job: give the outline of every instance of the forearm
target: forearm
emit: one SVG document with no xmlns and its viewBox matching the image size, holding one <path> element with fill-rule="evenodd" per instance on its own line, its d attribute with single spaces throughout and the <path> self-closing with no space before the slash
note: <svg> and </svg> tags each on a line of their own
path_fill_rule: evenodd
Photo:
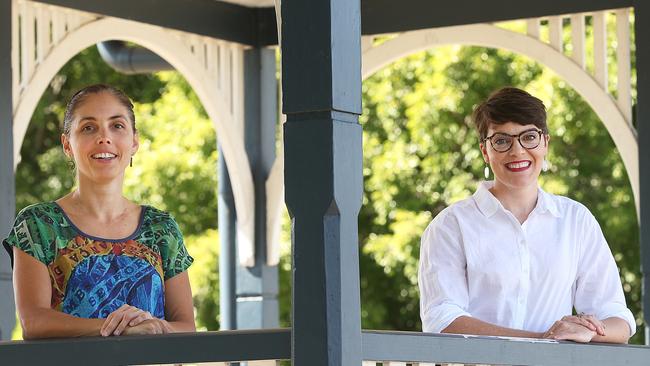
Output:
<svg viewBox="0 0 650 366">
<path fill-rule="evenodd" d="M 195 332 L 196 328 L 195 324 L 193 320 L 189 321 L 168 321 L 167 323 L 169 326 L 170 333 L 185 332 Z"/>
<path fill-rule="evenodd" d="M 442 333 L 467 334 L 478 335 L 501 336 L 515 337 L 532 338 L 542 338 L 543 333 L 532 332 L 504 327 L 498 326 L 472 317 L 462 316 L 453 321 L 449 326 L 442 330 Z"/>
<path fill-rule="evenodd" d="M 606 319 L 602 320 L 605 326 L 605 336 L 596 335 L 592 340 L 592 342 L 613 343 L 627 343 L 630 337 L 631 332 L 628 323 L 624 320 L 620 318 L 616 317 L 611 317 Z"/>
<path fill-rule="evenodd" d="M 23 330 L 23 338 L 27 340 L 29 339 L 52 338 L 63 338 L 89 336 L 99 336 L 104 319 L 96 319 L 80 318 L 52 309 L 31 309 L 20 314 L 21 325 Z"/>
</svg>

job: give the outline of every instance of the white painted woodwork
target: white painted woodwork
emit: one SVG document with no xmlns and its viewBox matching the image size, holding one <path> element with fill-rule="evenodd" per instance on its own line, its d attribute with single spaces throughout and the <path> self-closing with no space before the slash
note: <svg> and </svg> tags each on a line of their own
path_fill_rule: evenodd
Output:
<svg viewBox="0 0 650 366">
<path fill-rule="evenodd" d="M 362 36 L 361 39 L 361 48 L 362 52 L 365 52 L 371 49 L 373 45 L 374 40 L 374 36 Z"/>
<path fill-rule="evenodd" d="M 585 19 L 584 14 L 573 14 L 570 21 L 571 29 L 572 51 L 572 58 L 581 68 L 585 69 Z"/>
<path fill-rule="evenodd" d="M 258 360 L 256 361 L 247 361 L 248 366 L 276 366 L 280 364 L 280 362 L 276 360 Z"/>
<path fill-rule="evenodd" d="M 594 52 L 594 76 L 599 85 L 606 91 L 608 83 L 607 74 L 607 47 L 606 40 L 607 42 L 606 25 L 606 12 L 604 11 L 594 12 L 592 16 L 593 24 L 593 36 L 594 44 L 593 48 Z"/>
<path fill-rule="evenodd" d="M 527 28 L 527 35 L 533 38 L 538 39 L 540 38 L 540 23 L 538 18 L 531 18 L 533 19 L 528 19 L 526 20 Z"/>
<path fill-rule="evenodd" d="M 266 204 L 267 210 L 267 245 L 266 249 L 267 257 L 267 265 L 272 266 L 278 265 L 280 258 L 280 232 L 282 221 L 283 213 L 285 209 L 284 200 L 284 158 L 281 150 L 273 164 L 266 182 L 265 187 L 267 200 Z"/>
<path fill-rule="evenodd" d="M 616 22 L 617 46 L 616 50 L 617 58 L 617 99 L 618 105 L 622 113 L 630 124 L 632 123 L 632 107 L 631 84 L 630 40 L 630 32 L 629 9 L 618 9 L 616 12 Z"/>
<path fill-rule="evenodd" d="M 127 20 L 98 16 L 83 12 L 22 0 L 15 0 L 17 5 L 12 39 L 18 40 L 23 46 L 19 55 L 12 52 L 14 68 L 22 70 L 18 78 L 14 77 L 13 93 L 14 97 L 14 158 L 17 167 L 21 145 L 34 110 L 40 98 L 52 79 L 68 60 L 84 49 L 104 40 L 122 40 L 136 43 L 150 49 L 164 58 L 182 74 L 193 88 L 214 124 L 230 174 L 237 215 L 237 233 L 240 262 L 245 266 L 254 266 L 254 194 L 252 174 L 244 147 L 243 134 L 243 46 Z M 50 33 L 35 37 L 34 25 L 51 18 L 52 27 L 43 27 Z M 224 49 L 219 56 L 227 57 L 227 63 L 220 59 L 206 59 L 211 54 L 201 51 L 209 48 Z M 44 54 L 38 56 L 38 64 L 35 57 L 36 50 L 43 50 Z M 43 11 L 36 11 L 36 7 L 42 7 Z M 193 43 L 195 51 L 190 51 Z M 213 69 L 215 62 L 218 70 Z M 18 18 L 22 23 L 18 27 Z M 47 13 L 47 18 L 40 17 Z"/>
<path fill-rule="evenodd" d="M 554 49 L 548 44 L 538 40 L 532 40 L 529 36 L 486 24 L 467 25 L 406 32 L 371 49 L 364 53 L 362 59 L 362 77 L 365 79 L 386 65 L 410 54 L 442 45 L 467 45 L 506 49 L 529 57 L 550 68 L 562 78 L 588 102 L 608 130 L 620 153 L 628 173 L 638 214 L 639 204 L 639 188 L 638 147 L 635 130 L 627 121 L 612 96 L 586 71 L 569 57 Z"/>
<path fill-rule="evenodd" d="M 382 363 L 383 365 L 384 366 L 407 366 L 407 364 L 406 362 L 396 361 L 386 361 Z"/>
<path fill-rule="evenodd" d="M 362 361 L 362 366 L 377 366 L 377 361 Z"/>
<path fill-rule="evenodd" d="M 563 48 L 562 29 L 562 17 L 558 16 L 553 16 L 548 19 L 549 37 L 549 41 L 552 47 L 558 51 L 562 52 Z"/>
</svg>

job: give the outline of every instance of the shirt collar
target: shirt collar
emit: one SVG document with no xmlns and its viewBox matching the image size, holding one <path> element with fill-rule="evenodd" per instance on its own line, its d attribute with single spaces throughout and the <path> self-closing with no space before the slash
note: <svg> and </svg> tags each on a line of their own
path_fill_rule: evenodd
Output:
<svg viewBox="0 0 650 366">
<path fill-rule="evenodd" d="M 479 209 L 485 217 L 490 217 L 499 209 L 504 210 L 503 206 L 489 190 L 494 186 L 494 181 L 484 181 L 480 183 L 478 188 L 473 197 Z M 553 196 L 547 193 L 540 188 L 538 188 L 538 200 L 536 206 L 533 211 L 537 211 L 541 213 L 547 213 L 547 212 L 556 217 L 561 217 L 556 201 Z"/>
</svg>

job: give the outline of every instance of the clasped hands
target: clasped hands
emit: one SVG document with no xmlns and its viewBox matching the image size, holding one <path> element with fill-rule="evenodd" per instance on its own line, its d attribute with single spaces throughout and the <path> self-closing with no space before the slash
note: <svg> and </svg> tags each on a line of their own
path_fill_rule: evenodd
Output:
<svg viewBox="0 0 650 366">
<path fill-rule="evenodd" d="M 127 304 L 125 304 L 111 313 L 105 320 L 100 330 L 100 334 L 105 337 L 113 335 L 131 335 L 160 334 L 169 333 L 171 330 L 168 322 L 164 320 L 153 317 L 149 312 Z"/>
<path fill-rule="evenodd" d="M 596 335 L 605 336 L 605 325 L 603 322 L 591 315 L 581 313 L 576 316 L 565 316 L 560 320 L 556 321 L 544 334 L 542 338 L 545 338 L 559 340 L 568 340 L 583 343 L 589 343 Z"/>
</svg>

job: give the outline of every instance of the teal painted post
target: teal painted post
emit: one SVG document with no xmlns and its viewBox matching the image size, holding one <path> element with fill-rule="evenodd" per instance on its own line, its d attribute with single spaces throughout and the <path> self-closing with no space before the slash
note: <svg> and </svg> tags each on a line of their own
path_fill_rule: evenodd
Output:
<svg viewBox="0 0 650 366">
<path fill-rule="evenodd" d="M 240 266 L 237 260 L 236 273 L 236 329 L 278 328 L 279 322 L 278 289 L 278 267 L 267 265 L 267 231 L 266 182 L 275 159 L 276 130 L 278 113 L 275 50 L 263 48 L 254 48 L 244 51 L 244 123 L 245 147 L 253 175 L 255 194 L 255 265 L 251 267 Z"/>
<path fill-rule="evenodd" d="M 361 104 L 360 0 L 283 0 L 282 5 L 282 46 L 283 109 L 288 119 L 284 126 L 285 166 L 285 198 L 292 220 L 292 255 L 293 277 L 292 314 L 292 360 L 294 366 L 335 365 L 361 365 L 361 357 L 358 240 L 357 218 L 362 198 L 362 130 L 358 122 Z"/>
<path fill-rule="evenodd" d="M 0 241 L 8 234 L 15 215 L 15 184 L 13 150 L 13 136 L 12 127 L 13 123 L 12 94 L 12 71 L 17 72 L 17 70 L 12 70 L 11 55 L 12 44 L 11 39 L 12 24 L 11 13 L 12 0 L 0 0 Z M 15 312 L 12 282 L 12 271 L 9 258 L 4 249 L 0 247 L 0 310 L 0 340 L 10 339 L 12 331 L 15 325 Z"/>
<path fill-rule="evenodd" d="M 637 81 L 637 102 L 635 106 L 635 123 L 637 127 L 639 151 L 640 193 L 640 240 L 642 281 L 643 312 L 645 320 L 645 344 L 650 346 L 650 329 L 647 324 L 650 319 L 650 187 L 650 127 L 648 123 L 650 119 L 650 106 L 642 104 L 645 98 L 650 98 L 650 48 L 648 44 L 650 40 L 650 7 L 648 3 L 643 1 L 637 1 L 634 7 Z"/>
<path fill-rule="evenodd" d="M 236 221 L 237 219 L 233 194 L 230 180 L 226 164 L 223 155 L 223 151 L 219 147 L 218 170 L 218 223 L 220 247 L 219 260 L 219 279 L 220 283 L 219 287 L 220 303 L 219 309 L 220 321 L 220 330 L 228 330 L 237 329 L 236 314 L 236 268 L 237 264 L 236 249 Z"/>
</svg>

